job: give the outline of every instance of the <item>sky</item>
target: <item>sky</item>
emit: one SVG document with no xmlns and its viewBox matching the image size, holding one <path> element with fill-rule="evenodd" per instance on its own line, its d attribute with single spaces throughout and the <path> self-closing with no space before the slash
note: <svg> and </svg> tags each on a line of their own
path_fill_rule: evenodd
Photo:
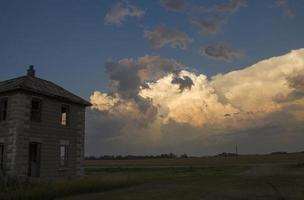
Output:
<svg viewBox="0 0 304 200">
<path fill-rule="evenodd" d="M 134 154 L 138 155 L 168 153 L 196 155 L 209 155 L 231 151 L 238 145 L 240 153 L 266 153 L 276 151 L 302 151 L 304 139 L 304 95 L 304 41 L 304 0 L 269 0 L 265 1 L 243 0 L 151 0 L 147 1 L 133 0 L 26 0 L 0 0 L 0 81 L 24 75 L 29 65 L 34 65 L 38 76 L 58 84 L 91 102 L 94 106 L 87 110 L 86 131 L 86 155 L 121 155 Z"/>
</svg>

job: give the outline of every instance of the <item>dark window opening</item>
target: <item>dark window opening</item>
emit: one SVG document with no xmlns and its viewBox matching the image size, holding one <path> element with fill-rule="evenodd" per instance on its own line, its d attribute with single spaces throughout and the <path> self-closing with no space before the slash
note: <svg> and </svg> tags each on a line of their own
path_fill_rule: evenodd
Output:
<svg viewBox="0 0 304 200">
<path fill-rule="evenodd" d="M 68 162 L 68 145 L 60 145 L 60 165 L 63 166 L 67 166 Z"/>
<path fill-rule="evenodd" d="M 42 105 L 42 101 L 39 99 L 34 98 L 32 99 L 31 108 L 31 120 L 33 121 L 37 121 L 37 122 L 41 121 L 41 115 Z"/>
<path fill-rule="evenodd" d="M 1 99 L 0 102 L 0 121 L 5 121 L 7 118 L 7 114 L 8 100 L 6 99 Z"/>
<path fill-rule="evenodd" d="M 69 122 L 69 106 L 65 105 L 62 105 L 61 110 L 61 125 L 64 126 L 68 126 Z"/>
<path fill-rule="evenodd" d="M 3 172 L 4 168 L 4 144 L 2 143 L 0 143 L 0 172 Z"/>
<path fill-rule="evenodd" d="M 32 142 L 29 145 L 29 161 L 28 172 L 28 176 L 35 177 L 39 177 L 40 175 L 40 165 L 41 149 L 41 145 L 40 143 Z"/>
</svg>

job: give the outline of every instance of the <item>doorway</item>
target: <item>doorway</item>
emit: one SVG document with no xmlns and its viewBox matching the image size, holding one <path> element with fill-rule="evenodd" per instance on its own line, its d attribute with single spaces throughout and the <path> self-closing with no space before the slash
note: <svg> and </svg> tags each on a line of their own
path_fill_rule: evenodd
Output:
<svg viewBox="0 0 304 200">
<path fill-rule="evenodd" d="M 31 142 L 29 145 L 29 163 L 28 172 L 28 176 L 33 177 L 39 177 L 40 175 L 40 164 L 41 148 L 41 144 L 39 143 Z"/>
</svg>

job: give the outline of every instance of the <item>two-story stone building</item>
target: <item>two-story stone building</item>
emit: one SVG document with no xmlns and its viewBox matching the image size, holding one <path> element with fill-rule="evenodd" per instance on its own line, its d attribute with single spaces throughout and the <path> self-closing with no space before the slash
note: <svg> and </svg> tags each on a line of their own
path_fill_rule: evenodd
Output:
<svg viewBox="0 0 304 200">
<path fill-rule="evenodd" d="M 92 104 L 53 83 L 36 77 L 34 68 L 31 65 L 26 76 L 0 82 L 0 175 L 19 176 L 42 177 L 48 178 L 52 177 L 81 175 L 83 171 L 81 164 L 84 157 L 85 112 L 86 107 Z"/>
</svg>

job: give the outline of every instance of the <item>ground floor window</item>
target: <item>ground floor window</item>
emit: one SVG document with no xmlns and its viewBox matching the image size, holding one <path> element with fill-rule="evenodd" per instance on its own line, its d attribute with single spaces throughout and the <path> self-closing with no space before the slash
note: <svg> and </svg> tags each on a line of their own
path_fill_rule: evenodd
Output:
<svg viewBox="0 0 304 200">
<path fill-rule="evenodd" d="M 60 145 L 60 165 L 63 166 L 67 166 L 68 164 L 68 145 Z"/>
<path fill-rule="evenodd" d="M 3 171 L 4 167 L 4 144 L 2 143 L 0 143 L 0 171 Z"/>
<path fill-rule="evenodd" d="M 29 161 L 28 172 L 28 176 L 35 177 L 39 177 L 40 175 L 40 168 L 41 150 L 41 143 L 31 142 L 29 145 Z"/>
</svg>

